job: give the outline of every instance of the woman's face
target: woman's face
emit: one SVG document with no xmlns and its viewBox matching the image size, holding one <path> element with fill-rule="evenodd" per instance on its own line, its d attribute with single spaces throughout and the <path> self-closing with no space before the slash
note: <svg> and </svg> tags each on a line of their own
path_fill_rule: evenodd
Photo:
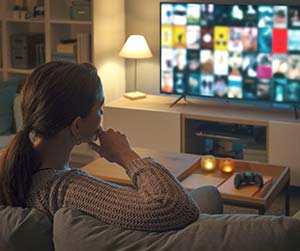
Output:
<svg viewBox="0 0 300 251">
<path fill-rule="evenodd" d="M 100 126 L 102 115 L 103 113 L 104 97 L 103 95 L 99 95 L 95 104 L 92 108 L 87 117 L 83 118 L 82 117 L 82 122 L 80 130 L 80 134 L 82 138 L 82 141 L 86 143 L 93 141 L 96 139 L 96 134 Z"/>
</svg>

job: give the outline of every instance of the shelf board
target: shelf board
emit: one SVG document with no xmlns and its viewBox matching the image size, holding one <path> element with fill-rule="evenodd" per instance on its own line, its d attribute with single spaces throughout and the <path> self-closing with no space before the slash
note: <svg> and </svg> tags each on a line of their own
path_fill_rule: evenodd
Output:
<svg viewBox="0 0 300 251">
<path fill-rule="evenodd" d="M 52 24 L 78 24 L 91 25 L 92 23 L 92 21 L 88 20 L 87 21 L 77 20 L 66 19 L 60 18 L 56 18 L 58 19 L 51 19 L 50 22 Z"/>
<path fill-rule="evenodd" d="M 44 19 L 19 19 L 9 18 L 8 17 L 7 22 L 22 23 L 44 23 Z"/>
<path fill-rule="evenodd" d="M 8 68 L 7 72 L 10 73 L 24 74 L 28 75 L 32 73 L 33 69 L 22 69 L 12 68 Z"/>
</svg>

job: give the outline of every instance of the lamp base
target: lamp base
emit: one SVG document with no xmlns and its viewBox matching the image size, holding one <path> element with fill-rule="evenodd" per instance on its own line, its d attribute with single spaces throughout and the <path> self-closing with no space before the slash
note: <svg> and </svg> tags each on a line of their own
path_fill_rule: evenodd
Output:
<svg viewBox="0 0 300 251">
<path fill-rule="evenodd" d="M 132 100 L 141 99 L 146 97 L 146 94 L 141 92 L 136 91 L 134 92 L 129 92 L 124 94 L 124 98 L 125 97 Z"/>
</svg>

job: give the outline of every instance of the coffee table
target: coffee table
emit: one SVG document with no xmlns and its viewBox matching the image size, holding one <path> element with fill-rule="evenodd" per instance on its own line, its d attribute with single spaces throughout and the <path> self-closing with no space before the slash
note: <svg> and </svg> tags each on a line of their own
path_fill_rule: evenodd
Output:
<svg viewBox="0 0 300 251">
<path fill-rule="evenodd" d="M 279 193 L 284 191 L 285 197 L 285 215 L 289 215 L 289 197 L 290 171 L 288 167 L 273 165 L 264 163 L 235 160 L 235 172 L 246 172 L 244 171 L 258 172 L 265 176 L 271 176 L 272 180 L 265 185 L 251 196 L 242 196 L 238 193 L 233 192 L 227 193 L 221 193 L 223 200 L 225 204 L 257 209 L 259 214 L 265 214 L 265 213 Z M 212 173 L 207 173 L 200 168 L 200 155 L 181 153 L 175 153 L 164 151 L 160 151 L 141 148 L 135 148 L 135 151 L 142 157 L 152 156 L 166 167 L 180 181 L 195 173 L 210 177 L 216 177 L 223 178 L 225 182 L 233 174 L 226 174 L 222 173 L 218 170 Z M 81 169 L 96 177 L 107 181 L 114 182 L 125 185 L 130 185 L 131 181 L 122 167 L 114 163 L 111 163 L 102 158 L 99 158 L 82 167 Z"/>
</svg>

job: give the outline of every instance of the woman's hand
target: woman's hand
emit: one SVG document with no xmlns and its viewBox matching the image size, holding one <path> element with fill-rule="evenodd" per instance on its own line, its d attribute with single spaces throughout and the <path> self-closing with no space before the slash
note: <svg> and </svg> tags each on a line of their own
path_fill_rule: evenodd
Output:
<svg viewBox="0 0 300 251">
<path fill-rule="evenodd" d="M 129 144 L 125 135 L 119 132 L 112 129 L 105 131 L 100 127 L 96 136 L 100 142 L 100 146 L 93 142 L 88 143 L 92 148 L 95 151 L 102 157 L 111 162 L 115 162 L 124 167 L 128 165 L 131 161 L 135 159 L 140 158 L 138 154 L 132 150 Z"/>
</svg>

